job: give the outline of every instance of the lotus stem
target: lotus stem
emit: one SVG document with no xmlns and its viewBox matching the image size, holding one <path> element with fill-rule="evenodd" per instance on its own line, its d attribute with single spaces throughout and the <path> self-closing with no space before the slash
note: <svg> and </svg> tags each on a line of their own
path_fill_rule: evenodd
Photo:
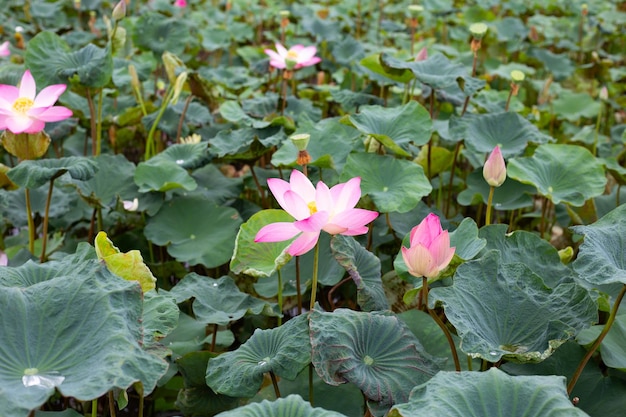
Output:
<svg viewBox="0 0 626 417">
<path fill-rule="evenodd" d="M 104 90 L 100 89 L 98 101 L 97 117 L 96 132 L 96 146 L 94 151 L 94 155 L 100 155 L 101 151 L 102 131 L 102 122 L 103 102 Z"/>
<path fill-rule="evenodd" d="M 626 293 L 626 285 L 623 286 L 615 301 L 607 322 L 606 322 L 602 331 L 586 354 L 580 362 L 569 383 L 568 382 L 567 392 L 570 396 L 584 368 L 605 337 L 608 333 L 616 317 L 620 305 L 623 298 Z"/>
<path fill-rule="evenodd" d="M 277 318 L 278 326 L 282 325 L 283 303 L 283 283 L 282 276 L 280 268 L 277 270 L 278 282 L 278 287 L 277 300 L 280 316 Z"/>
<path fill-rule="evenodd" d="M 473 370 L 473 366 L 472 357 L 469 355 L 467 355 L 467 363 L 468 371 L 472 371 Z"/>
<path fill-rule="evenodd" d="M 49 190 L 47 196 L 44 217 L 43 221 L 42 234 L 43 234 L 42 239 L 42 248 L 40 258 L 40 263 L 45 262 L 46 258 L 47 236 L 48 232 L 49 216 L 49 210 L 50 208 L 55 178 L 50 179 Z"/>
<path fill-rule="evenodd" d="M 27 214 L 27 220 L 29 236 L 29 250 L 33 255 L 34 253 L 35 231 L 35 227 L 32 213 L 32 209 L 30 195 L 30 190 L 27 188 L 25 188 L 25 202 Z"/>
<path fill-rule="evenodd" d="M 318 280 L 319 246 L 319 241 L 315 244 L 314 255 L 313 273 L 312 282 L 311 295 L 310 306 L 310 312 L 314 309 L 316 298 Z"/>
<path fill-rule="evenodd" d="M 599 112 L 597 117 L 594 136 L 594 140 L 592 148 L 592 153 L 595 157 L 596 156 L 599 137 L 599 132 L 603 110 L 603 104 L 601 101 Z"/>
<path fill-rule="evenodd" d="M 277 380 L 276 376 L 272 370 L 269 371 L 269 372 L 275 392 L 276 398 L 280 398 L 281 396 L 280 390 L 279 389 Z"/>
<path fill-rule="evenodd" d="M 116 417 L 115 400 L 114 401 L 113 391 L 109 391 L 108 394 L 109 409 L 110 417 Z"/>
<path fill-rule="evenodd" d="M 264 190 L 261 186 L 255 171 L 254 170 L 254 166 L 252 163 L 250 166 L 250 171 L 257 189 L 259 192 L 261 199 L 262 207 L 266 209 L 269 208 L 268 202 L 267 202 Z"/>
<path fill-rule="evenodd" d="M 485 220 L 485 225 L 490 225 L 491 223 L 491 217 L 492 209 L 493 197 L 495 189 L 495 187 L 494 186 L 490 186 L 490 190 L 487 204 Z"/>
<path fill-rule="evenodd" d="M 163 99 L 161 106 L 153 124 L 147 136 L 144 157 L 145 161 L 149 160 L 156 152 L 154 141 L 154 135 L 156 131 L 158 125 L 174 93 L 174 90 L 171 85 L 170 85 Z"/>
<path fill-rule="evenodd" d="M 219 327 L 217 323 L 214 323 L 213 326 L 212 338 L 210 350 L 212 352 L 216 351 L 215 350 L 217 339 L 218 327 Z"/>
<path fill-rule="evenodd" d="M 308 400 L 312 407 L 313 405 L 314 400 L 313 383 L 313 371 L 314 367 L 312 363 L 310 363 L 309 366 L 309 395 Z"/>
<path fill-rule="evenodd" d="M 97 124 L 96 119 L 97 121 L 96 111 L 91 94 L 91 91 L 88 87 L 86 90 L 86 99 L 88 104 L 90 115 L 90 121 L 92 144 L 92 153 L 95 157 L 97 148 L 96 144 L 97 136 Z"/>
<path fill-rule="evenodd" d="M 458 156 L 463 145 L 463 141 L 462 140 L 456 143 L 450 174 L 450 177 L 447 198 L 444 211 L 445 217 L 449 217 L 449 209 L 451 204 L 453 183 L 456 169 Z"/>
<path fill-rule="evenodd" d="M 91 413 L 92 417 L 97 417 L 98 402 L 98 398 L 96 398 L 92 400 Z"/>
<path fill-rule="evenodd" d="M 182 129 L 187 110 L 193 98 L 193 94 L 190 94 L 185 101 L 185 102 L 181 115 L 178 125 L 177 130 L 176 142 L 181 144 L 181 139 Z"/>
</svg>

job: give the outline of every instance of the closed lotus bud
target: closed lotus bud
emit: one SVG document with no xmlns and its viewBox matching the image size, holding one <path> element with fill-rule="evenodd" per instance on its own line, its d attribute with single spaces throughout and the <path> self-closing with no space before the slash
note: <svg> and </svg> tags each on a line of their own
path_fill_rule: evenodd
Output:
<svg viewBox="0 0 626 417">
<path fill-rule="evenodd" d="M 174 92 L 170 102 L 171 105 L 175 105 L 177 103 L 181 93 L 183 90 L 188 75 L 186 71 L 179 74 L 179 75 L 176 79 L 174 86 Z"/>
<path fill-rule="evenodd" d="M 122 19 L 126 16 L 126 5 L 125 0 L 120 0 L 114 8 L 112 14 L 112 18 L 114 21 L 118 21 Z"/>
<path fill-rule="evenodd" d="M 606 86 L 604 86 L 600 89 L 599 96 L 600 100 L 606 101 L 609 97 L 608 90 Z"/>
<path fill-rule="evenodd" d="M 174 54 L 166 51 L 162 54 L 162 58 L 167 75 L 170 83 L 173 84 L 176 82 L 177 75 L 176 75 L 178 67 L 184 69 L 184 64 L 182 60 Z"/>
<path fill-rule="evenodd" d="M 483 176 L 485 180 L 490 186 L 494 187 L 498 187 L 502 185 L 506 178 L 506 167 L 505 162 L 501 153 L 499 146 L 496 146 L 488 158 L 483 167 Z"/>
<path fill-rule="evenodd" d="M 129 74 L 131 78 L 131 85 L 135 90 L 139 91 L 141 87 L 141 85 L 135 66 L 131 63 L 128 67 Z"/>
</svg>

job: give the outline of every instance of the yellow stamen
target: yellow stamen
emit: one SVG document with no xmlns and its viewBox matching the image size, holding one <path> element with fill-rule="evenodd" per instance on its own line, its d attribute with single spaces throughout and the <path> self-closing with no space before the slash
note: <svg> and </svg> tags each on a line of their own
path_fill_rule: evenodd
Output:
<svg viewBox="0 0 626 417">
<path fill-rule="evenodd" d="M 15 112 L 19 113 L 24 115 L 25 114 L 30 110 L 34 103 L 31 99 L 23 97 L 19 97 L 14 103 L 12 107 Z"/>
<path fill-rule="evenodd" d="M 310 211 L 310 213 L 311 215 L 317 212 L 317 209 L 315 201 L 313 201 L 307 204 L 307 205 Z"/>
<path fill-rule="evenodd" d="M 298 57 L 298 53 L 290 50 L 290 51 L 287 52 L 287 54 L 286 58 L 288 59 L 292 59 L 296 60 Z"/>
</svg>

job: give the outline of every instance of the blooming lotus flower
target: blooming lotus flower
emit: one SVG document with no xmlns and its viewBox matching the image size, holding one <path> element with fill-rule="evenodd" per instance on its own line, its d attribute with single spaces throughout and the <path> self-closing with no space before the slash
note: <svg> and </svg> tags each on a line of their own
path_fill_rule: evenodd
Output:
<svg viewBox="0 0 626 417">
<path fill-rule="evenodd" d="M 174 5 L 174 6 L 178 7 L 183 8 L 187 7 L 187 1 L 185 0 L 175 0 Z"/>
<path fill-rule="evenodd" d="M 71 110 L 62 106 L 52 106 L 66 89 L 66 85 L 60 84 L 52 85 L 45 88 L 36 95 L 36 84 L 29 70 L 26 70 L 21 80 L 19 87 L 8 85 L 0 85 L 0 130 L 7 129 L 15 134 L 24 133 L 36 133 L 43 130 L 46 122 L 55 122 L 69 118 L 72 114 Z"/>
<path fill-rule="evenodd" d="M 338 184 L 329 189 L 327 185 L 320 181 L 315 188 L 306 176 L 299 171 L 293 169 L 289 182 L 276 178 L 268 179 L 268 185 L 279 204 L 285 211 L 295 218 L 295 222 L 278 222 L 267 225 L 260 229 L 255 238 L 255 242 L 275 242 L 287 240 L 298 236 L 288 248 L 287 252 L 293 256 L 301 255 L 312 249 L 318 241 L 320 233 L 323 230 L 330 234 L 340 234 L 352 236 L 367 233 L 368 229 L 366 225 L 372 221 L 378 216 L 378 212 L 362 209 L 354 208 L 361 196 L 360 177 L 351 178 L 348 182 Z"/>
<path fill-rule="evenodd" d="M 0 44 L 0 56 L 9 56 L 10 54 L 9 45 L 9 41 L 5 41 L 4 43 Z"/>
<path fill-rule="evenodd" d="M 412 275 L 418 277 L 434 278 L 444 269 L 448 266 L 454 255 L 455 251 L 455 247 L 450 247 L 450 241 L 448 231 L 443 231 L 438 215 L 431 213 L 418 225 L 413 228 L 410 233 L 410 248 L 402 247 L 401 251 L 403 259 L 408 268 L 408 272 Z"/>
<path fill-rule="evenodd" d="M 287 69 L 291 70 L 314 65 L 321 61 L 321 58 L 315 56 L 317 50 L 315 46 L 311 46 L 295 45 L 288 50 L 281 43 L 276 43 L 275 45 L 277 52 L 270 49 L 266 49 L 265 52 L 270 58 L 270 66 L 280 69 Z"/>
<path fill-rule="evenodd" d="M 501 153 L 499 146 L 496 146 L 493 150 L 485 163 L 483 167 L 483 176 L 486 181 L 490 186 L 494 187 L 498 187 L 502 185 L 506 178 L 506 167 L 505 162 Z"/>
</svg>

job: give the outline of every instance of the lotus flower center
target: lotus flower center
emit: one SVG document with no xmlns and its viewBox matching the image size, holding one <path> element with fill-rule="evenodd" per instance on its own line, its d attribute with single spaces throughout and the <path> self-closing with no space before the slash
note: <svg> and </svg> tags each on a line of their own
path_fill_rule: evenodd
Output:
<svg viewBox="0 0 626 417">
<path fill-rule="evenodd" d="M 307 204 L 307 205 L 309 209 L 311 215 L 317 212 L 318 211 L 316 205 L 315 201 L 313 201 Z"/>
<path fill-rule="evenodd" d="M 31 108 L 34 104 L 33 100 L 29 99 L 30 98 L 21 97 L 16 100 L 12 106 L 14 111 L 23 115 L 25 115 Z"/>
<path fill-rule="evenodd" d="M 298 53 L 290 50 L 290 51 L 287 52 L 286 58 L 289 59 L 297 60 L 298 57 Z"/>
</svg>

